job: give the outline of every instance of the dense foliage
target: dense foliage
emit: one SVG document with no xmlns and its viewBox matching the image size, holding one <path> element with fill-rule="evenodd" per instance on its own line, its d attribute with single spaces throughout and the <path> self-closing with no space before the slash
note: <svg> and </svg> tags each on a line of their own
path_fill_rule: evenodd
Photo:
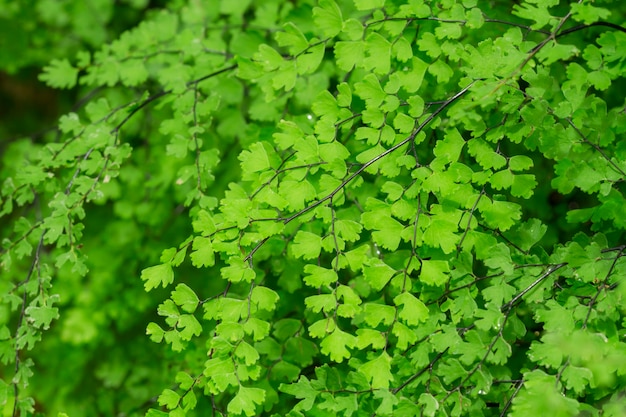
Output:
<svg viewBox="0 0 626 417">
<path fill-rule="evenodd" d="M 1 142 L 0 404 L 3 416 L 321 416 L 622 416 L 626 414 L 626 259 L 626 186 L 626 80 L 626 6 L 613 1 L 345 0 L 272 0 L 170 1 L 163 7 L 143 1 L 37 1 L 32 8 L 4 0 L 0 18 L 14 26 L 2 26 L 2 71 L 18 74 L 45 64 L 38 78 L 52 88 L 68 90 L 57 99 L 75 102 L 51 128 L 27 125 L 34 134 Z"/>
</svg>

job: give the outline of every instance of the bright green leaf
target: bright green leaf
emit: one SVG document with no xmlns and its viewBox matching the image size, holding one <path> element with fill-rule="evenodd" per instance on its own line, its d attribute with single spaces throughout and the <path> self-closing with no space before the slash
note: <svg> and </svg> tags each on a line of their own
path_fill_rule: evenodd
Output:
<svg viewBox="0 0 626 417">
<path fill-rule="evenodd" d="M 394 298 L 394 303 L 398 306 L 402 306 L 399 314 L 399 318 L 409 325 L 416 325 L 427 320 L 429 313 L 428 309 L 424 303 L 413 295 L 407 292 L 403 292 Z"/>
<path fill-rule="evenodd" d="M 198 297 L 192 289 L 185 284 L 181 283 L 176 286 L 175 291 L 172 292 L 172 300 L 184 311 L 189 313 L 193 313 L 196 309 L 198 305 L 199 301 Z"/>
<path fill-rule="evenodd" d="M 359 366 L 359 371 L 365 375 L 370 383 L 373 389 L 388 389 L 394 377 L 391 371 L 391 361 L 392 359 L 385 350 L 376 358 Z"/>
<path fill-rule="evenodd" d="M 146 291 L 150 291 L 160 285 L 165 287 L 173 282 L 174 276 L 172 267 L 168 262 L 163 264 L 157 265 L 144 269 L 141 274 L 141 278 L 144 282 L 144 287 Z"/>
<path fill-rule="evenodd" d="M 256 405 L 262 405 L 265 400 L 265 390 L 259 388 L 245 387 L 240 385 L 238 392 L 232 400 L 228 404 L 227 408 L 228 412 L 237 415 L 244 414 L 247 416 L 255 416 Z"/>
</svg>

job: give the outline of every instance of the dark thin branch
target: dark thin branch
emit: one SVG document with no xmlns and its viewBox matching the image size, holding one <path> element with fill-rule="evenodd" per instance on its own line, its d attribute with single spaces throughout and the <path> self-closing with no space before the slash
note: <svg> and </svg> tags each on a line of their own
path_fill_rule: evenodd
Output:
<svg viewBox="0 0 626 417">
<path fill-rule="evenodd" d="M 74 112 L 78 111 L 81 108 L 100 92 L 103 88 L 102 86 L 98 86 L 89 92 L 84 96 L 81 98 L 72 106 L 71 111 Z"/>
<path fill-rule="evenodd" d="M 75 170 L 75 171 L 71 179 L 66 187 L 65 192 L 64 190 L 65 195 L 69 195 L 74 182 L 78 176 L 80 172 L 80 167 Z M 94 149 L 93 147 L 87 151 L 83 157 L 83 161 L 87 160 Z"/>
<path fill-rule="evenodd" d="M 163 90 L 147 98 L 142 102 L 135 106 L 123 120 L 113 129 L 112 129 L 111 133 L 115 133 L 135 115 L 139 111 L 154 101 L 158 99 L 171 93 L 173 91 L 171 90 Z M 201 82 L 231 70 L 237 68 L 237 63 L 225 68 L 213 72 L 205 76 L 199 78 L 195 80 L 189 81 L 186 85 L 187 87 L 191 87 L 196 85 Z"/>
<path fill-rule="evenodd" d="M 395 388 L 390 390 L 391 393 L 395 395 L 396 394 L 424 373 L 433 367 L 436 362 L 447 352 L 449 348 L 447 348 L 442 352 L 438 353 L 429 364 L 416 373 L 411 376 L 400 385 Z"/>
<path fill-rule="evenodd" d="M 610 278 L 616 266 L 617 262 L 626 250 L 626 247 L 622 247 L 618 253 L 615 257 L 602 283 L 598 285 L 598 288 L 596 293 L 590 301 L 588 306 L 588 310 L 584 321 L 582 325 L 582 329 L 585 329 L 591 316 L 591 312 L 593 311 L 593 307 L 602 291 L 608 288 L 610 288 L 608 284 Z"/>
<path fill-rule="evenodd" d="M 332 199 L 335 195 L 346 187 L 351 181 L 364 172 L 367 168 L 408 143 L 412 142 L 415 138 L 429 123 L 449 106 L 465 94 L 474 85 L 474 81 L 455 94 L 455 95 L 445 101 L 431 114 L 406 138 L 397 144 L 378 155 L 362 165 L 345 179 L 333 190 L 323 198 L 316 201 L 299 211 L 289 217 L 276 219 L 287 224 L 299 217 L 321 205 L 325 202 Z M 244 261 L 250 260 L 253 256 L 269 238 L 269 236 L 259 242 L 244 259 Z"/>
<path fill-rule="evenodd" d="M 497 23 L 520 28 L 530 32 L 541 33 L 547 35 L 551 34 L 547 31 L 543 30 L 535 30 L 530 27 L 530 26 L 518 23 L 506 21 L 498 19 L 494 19 L 490 18 L 483 14 L 485 23 Z"/>
<path fill-rule="evenodd" d="M 598 26 L 603 27 L 607 27 L 626 33 L 626 28 L 616 24 L 608 22 L 602 21 L 598 21 L 600 22 L 596 22 L 589 24 L 584 24 L 573 27 L 563 31 L 557 34 L 554 38 L 559 38 L 566 35 L 582 30 L 592 27 Z"/>
<path fill-rule="evenodd" d="M 521 389 L 525 381 L 523 379 L 518 381 L 516 385 L 517 385 L 515 390 L 503 408 L 501 413 L 499 417 L 504 417 L 506 414 L 511 405 L 513 400 L 517 395 Z"/>
<path fill-rule="evenodd" d="M 542 282 L 553 273 L 568 264 L 564 263 L 559 263 L 561 264 L 552 265 L 540 276 L 530 285 L 511 299 L 508 303 L 504 304 L 501 308 L 501 312 L 506 312 L 512 309 L 513 306 L 525 295 L 533 289 Z"/>
<path fill-rule="evenodd" d="M 397 144 L 378 155 L 362 165 L 356 171 L 351 174 L 339 185 L 325 197 L 316 201 L 303 209 L 288 217 L 281 219 L 286 225 L 295 219 L 321 205 L 326 201 L 331 199 L 339 192 L 343 189 L 354 179 L 361 174 L 372 165 L 408 143 L 414 140 L 417 135 L 436 117 L 446 108 L 465 94 L 474 84 L 474 81 L 446 101 L 438 108 L 406 138 Z"/>
<path fill-rule="evenodd" d="M 485 195 L 485 186 L 483 185 L 482 189 L 472 207 L 469 213 L 467 224 L 465 228 L 464 232 L 457 246 L 457 257 L 460 252 L 463 243 L 470 229 L 471 223 L 472 218 L 474 217 L 474 213 L 483 195 Z M 459 220 L 459 226 L 461 221 Z"/>
<path fill-rule="evenodd" d="M 206 75 L 195 80 L 190 81 L 186 84 L 189 88 L 190 87 L 206 80 L 222 74 L 223 73 L 230 71 L 237 68 L 237 64 L 234 64 Z"/>
<path fill-rule="evenodd" d="M 14 371 L 17 376 L 21 362 L 19 355 L 20 350 L 17 345 L 17 341 L 21 327 L 22 327 L 26 313 L 27 294 L 28 290 L 24 287 L 22 298 L 22 304 L 16 327 L 15 336 L 16 343 L 15 350 L 15 364 Z M 39 268 L 40 254 L 44 244 L 44 237 L 47 231 L 43 231 L 41 235 L 35 252 L 34 257 L 26 277 L 24 284 L 29 282 L 35 270 Z M 19 392 L 18 381 L 13 381 L 14 401 L 14 406 L 12 416 L 15 417 L 19 416 L 19 410 L 18 406 Z"/>
<path fill-rule="evenodd" d="M 584 143 L 588 144 L 596 150 L 619 174 L 626 178 L 626 173 L 614 162 L 608 157 L 600 147 L 589 140 L 582 132 L 573 122 L 569 117 L 565 119 L 568 123 L 582 139 Z"/>
<path fill-rule="evenodd" d="M 150 96 L 141 103 L 134 107 L 129 113 L 116 127 L 112 129 L 110 133 L 113 134 L 117 133 L 121 128 L 126 123 L 139 111 L 154 101 L 170 93 L 171 93 L 171 89 L 166 91 L 162 91 L 151 96 Z"/>
<path fill-rule="evenodd" d="M 460 390 L 470 379 L 483 365 L 486 361 L 488 357 L 493 351 L 495 345 L 500 338 L 504 339 L 503 335 L 504 329 L 512 311 L 513 310 L 509 309 L 504 313 L 504 319 L 499 326 L 499 331 L 493 339 L 488 347 L 487 346 L 486 352 L 482 358 L 466 376 L 462 379 L 460 383 L 445 396 L 443 402 L 445 402 L 450 395 L 454 392 L 460 392 Z"/>
<path fill-rule="evenodd" d="M 508 79 L 512 78 L 521 72 L 524 67 L 538 54 L 540 50 L 544 48 L 550 41 L 555 41 L 557 33 L 559 32 L 562 27 L 571 16 L 571 12 L 570 12 L 563 17 L 562 17 L 559 23 L 554 31 L 550 33 L 546 38 L 534 47 L 528 52 L 526 57 L 517 67 L 507 78 Z M 494 89 L 492 93 L 499 89 L 501 87 L 506 84 L 506 79 L 502 79 Z"/>
</svg>

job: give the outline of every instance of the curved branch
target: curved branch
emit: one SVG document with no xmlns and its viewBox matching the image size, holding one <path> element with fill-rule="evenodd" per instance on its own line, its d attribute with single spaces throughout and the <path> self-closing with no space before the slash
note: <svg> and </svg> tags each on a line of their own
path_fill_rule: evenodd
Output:
<svg viewBox="0 0 626 417">
<path fill-rule="evenodd" d="M 588 24 L 584 24 L 573 27 L 563 31 L 554 36 L 555 38 L 559 38 L 566 35 L 595 26 L 607 27 L 626 33 L 626 28 L 616 24 L 608 22 L 601 21 Z"/>
<path fill-rule="evenodd" d="M 156 100 L 171 93 L 173 91 L 172 90 L 163 90 L 150 96 L 130 110 L 129 114 L 114 128 L 111 131 L 112 134 L 117 132 L 125 124 L 140 110 Z M 194 80 L 187 82 L 185 86 L 190 87 L 197 85 L 199 83 L 208 79 L 237 68 L 237 64 L 233 64 L 233 65 L 226 67 Z"/>
<path fill-rule="evenodd" d="M 287 224 L 295 219 L 319 206 L 328 200 L 332 199 L 335 195 L 343 189 L 354 179 L 363 173 L 367 168 L 408 143 L 414 140 L 417 135 L 437 116 L 450 105 L 456 101 L 466 93 L 474 85 L 475 80 L 467 86 L 448 99 L 422 122 L 407 138 L 373 158 L 361 166 L 344 180 L 332 191 L 329 194 L 290 216 L 282 219 L 283 223 Z"/>
</svg>

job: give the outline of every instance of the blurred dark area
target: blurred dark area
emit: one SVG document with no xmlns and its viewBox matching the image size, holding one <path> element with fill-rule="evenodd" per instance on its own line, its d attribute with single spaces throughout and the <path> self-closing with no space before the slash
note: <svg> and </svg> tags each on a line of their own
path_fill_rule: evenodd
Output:
<svg viewBox="0 0 626 417">
<path fill-rule="evenodd" d="M 114 0 L 103 2 L 60 0 L 53 2 L 38 0 L 33 2 L 16 2 L 0 10 L 0 156 L 9 143 L 20 138 L 27 137 L 36 142 L 42 140 L 45 133 L 53 130 L 59 117 L 71 110 L 86 92 L 77 87 L 71 90 L 61 90 L 48 87 L 38 79 L 43 67 L 53 59 L 67 59 L 74 64 L 77 51 L 95 52 L 100 46 L 117 38 L 123 32 L 135 26 L 155 10 L 159 10 L 169 2 L 161 0 Z"/>
</svg>

